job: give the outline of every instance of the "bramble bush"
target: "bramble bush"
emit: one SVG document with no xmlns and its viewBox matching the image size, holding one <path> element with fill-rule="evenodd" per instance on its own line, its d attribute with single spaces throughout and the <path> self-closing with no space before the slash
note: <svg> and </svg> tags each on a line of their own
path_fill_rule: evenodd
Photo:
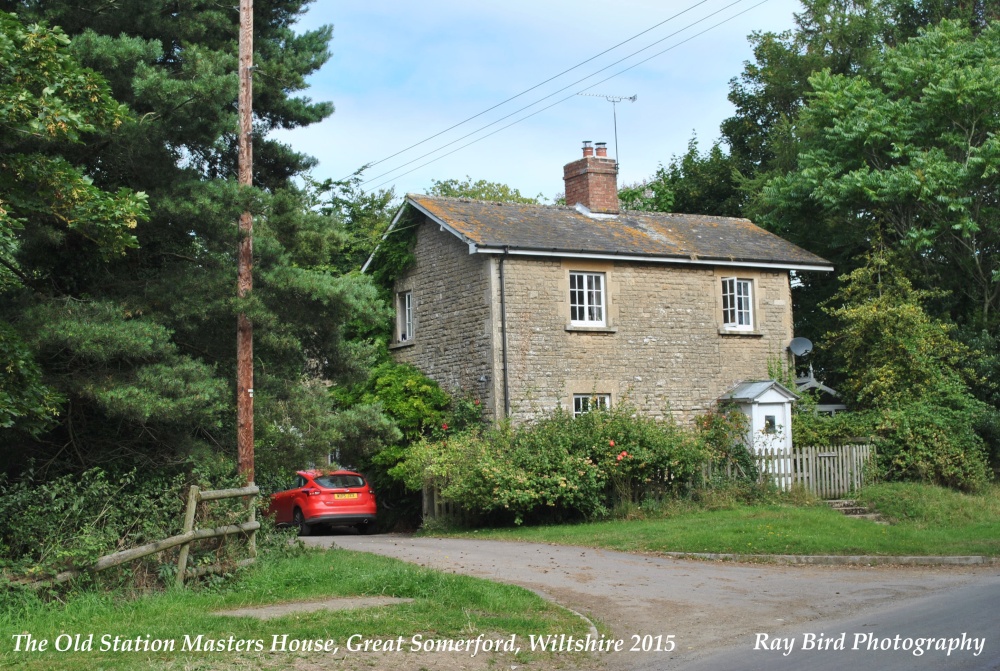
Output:
<svg viewBox="0 0 1000 671">
<path fill-rule="evenodd" d="M 391 473 L 415 490 L 433 483 L 444 498 L 458 503 L 469 513 L 500 522 L 523 523 L 601 517 L 617 506 L 644 498 L 680 494 L 689 489 L 708 453 L 695 434 L 674 424 L 633 415 L 633 410 L 622 404 L 614 409 L 596 411 L 577 417 L 561 409 L 536 423 L 513 427 L 508 424 L 491 429 L 474 429 L 415 444 Z"/>
<path fill-rule="evenodd" d="M 103 555 L 162 539 L 180 532 L 189 484 L 199 484 L 203 489 L 243 486 L 228 463 L 225 472 L 203 463 L 199 470 L 171 475 L 143 473 L 135 470 L 122 474 L 115 474 L 96 468 L 81 473 L 46 479 L 26 477 L 14 483 L 0 482 L 0 575 L 7 579 L 42 578 L 69 569 L 86 567 Z M 123 581 L 136 587 L 147 587 L 163 580 L 170 582 L 176 551 L 165 551 L 99 574 L 106 581 Z M 209 518 L 214 526 L 245 520 L 246 508 L 240 499 L 212 502 Z M 200 549 L 192 545 L 192 563 L 198 562 Z"/>
</svg>

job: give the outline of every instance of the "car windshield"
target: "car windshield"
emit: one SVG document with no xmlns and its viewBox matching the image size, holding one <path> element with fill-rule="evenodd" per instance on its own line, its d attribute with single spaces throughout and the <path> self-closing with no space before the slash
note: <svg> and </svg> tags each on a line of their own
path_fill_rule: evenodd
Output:
<svg viewBox="0 0 1000 671">
<path fill-rule="evenodd" d="M 355 475 L 327 475 L 318 477 L 314 480 L 319 486 L 329 488 L 354 488 L 364 486 L 365 482 L 362 477 Z"/>
</svg>

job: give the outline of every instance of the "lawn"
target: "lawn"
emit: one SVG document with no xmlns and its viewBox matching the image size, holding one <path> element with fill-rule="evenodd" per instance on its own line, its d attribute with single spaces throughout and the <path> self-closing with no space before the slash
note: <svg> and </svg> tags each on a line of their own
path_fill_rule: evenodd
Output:
<svg viewBox="0 0 1000 671">
<path fill-rule="evenodd" d="M 481 634 L 501 636 L 554 633 L 585 634 L 588 626 L 575 616 L 524 589 L 473 578 L 441 573 L 384 557 L 341 550 L 309 550 L 295 556 L 263 561 L 229 584 L 165 592 L 124 601 L 121 594 L 94 591 L 73 593 L 65 604 L 28 599 L 18 600 L 8 594 L 0 621 L 0 668 L 49 670 L 174 669 L 221 670 L 259 668 L 287 668 L 310 660 L 344 669 L 367 664 L 366 653 L 347 653 L 344 644 L 349 635 L 360 634 L 366 639 L 403 637 L 407 644 L 417 632 L 426 638 L 469 639 Z M 246 617 L 220 617 L 212 611 L 265 604 L 353 595 L 410 597 L 413 603 L 345 611 L 321 611 L 295 614 L 264 621 Z M 94 633 L 93 652 L 14 652 L 14 634 L 30 633 L 35 640 L 48 640 L 51 649 L 60 633 L 83 639 Z M 103 652 L 98 649 L 103 635 L 124 640 L 175 640 L 175 652 Z M 274 636 L 287 636 L 287 640 L 336 641 L 339 653 L 270 652 Z M 224 642 L 213 651 L 180 652 L 186 636 Z M 263 651 L 234 649 L 239 641 L 262 641 Z M 346 656 L 347 667 L 338 661 Z"/>
<path fill-rule="evenodd" d="M 1000 488 L 994 487 L 975 497 L 928 485 L 890 484 L 873 486 L 859 497 L 887 517 L 893 524 L 882 525 L 863 519 L 850 519 L 819 502 L 806 505 L 776 502 L 763 505 L 733 505 L 711 511 L 688 503 L 668 506 L 644 519 L 617 520 L 554 526 L 526 527 L 453 532 L 446 535 L 590 546 L 629 552 L 667 552 L 824 555 L 1000 555 Z"/>
</svg>

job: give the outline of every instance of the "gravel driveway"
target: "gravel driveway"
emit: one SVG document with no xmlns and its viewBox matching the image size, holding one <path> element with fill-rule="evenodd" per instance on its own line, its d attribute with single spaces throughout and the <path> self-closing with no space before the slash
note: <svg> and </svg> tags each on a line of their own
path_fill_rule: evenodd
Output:
<svg viewBox="0 0 1000 671">
<path fill-rule="evenodd" d="M 942 591 L 981 583 L 995 589 L 1000 582 L 997 568 L 976 568 L 783 566 L 683 560 L 576 547 L 512 542 L 430 538 L 388 534 L 373 536 L 336 535 L 303 539 L 310 545 L 330 545 L 391 556 L 436 569 L 502 581 L 527 587 L 606 626 L 617 637 L 631 641 L 632 635 L 673 635 L 678 647 L 673 652 L 612 654 L 603 657 L 609 669 L 654 670 L 681 668 L 724 648 L 743 645 L 751 650 L 756 632 L 766 632 L 772 636 L 801 634 L 825 623 L 884 609 Z"/>
</svg>

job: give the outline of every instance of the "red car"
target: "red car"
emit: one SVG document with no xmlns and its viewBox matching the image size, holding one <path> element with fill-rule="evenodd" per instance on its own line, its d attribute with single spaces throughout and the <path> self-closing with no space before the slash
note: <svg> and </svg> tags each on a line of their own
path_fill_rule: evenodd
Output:
<svg viewBox="0 0 1000 671">
<path fill-rule="evenodd" d="M 278 525 L 296 525 L 301 536 L 309 535 L 313 527 L 322 525 L 337 526 L 354 526 L 361 533 L 370 533 L 374 530 L 377 510 L 375 494 L 362 475 L 351 471 L 298 471 L 291 489 L 272 494 L 267 515 L 274 515 Z"/>
</svg>

